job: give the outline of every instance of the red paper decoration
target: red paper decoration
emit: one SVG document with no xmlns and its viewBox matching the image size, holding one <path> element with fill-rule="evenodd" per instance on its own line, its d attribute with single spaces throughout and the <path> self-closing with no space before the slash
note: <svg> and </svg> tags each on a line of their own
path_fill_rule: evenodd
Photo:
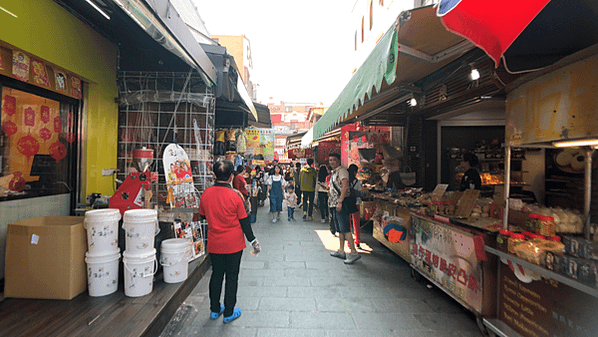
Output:
<svg viewBox="0 0 598 337">
<path fill-rule="evenodd" d="M 54 132 L 59 133 L 63 132 L 62 131 L 62 119 L 59 117 L 55 117 L 54 120 Z"/>
<path fill-rule="evenodd" d="M 74 142 L 75 138 L 72 132 L 67 132 L 66 137 L 67 142 L 71 143 Z"/>
<path fill-rule="evenodd" d="M 40 116 L 43 123 L 48 123 L 50 120 L 50 110 L 48 106 L 43 106 L 42 104 L 40 112 Z"/>
<path fill-rule="evenodd" d="M 69 112 L 68 114 L 67 112 L 67 124 L 68 128 L 72 128 L 74 124 L 74 118 L 73 113 Z"/>
<path fill-rule="evenodd" d="M 53 158 L 58 162 L 66 157 L 66 153 L 67 153 L 65 145 L 58 141 L 57 141 L 51 145 L 49 149 L 50 154 L 52 158 Z"/>
<path fill-rule="evenodd" d="M 15 97 L 6 95 L 5 97 L 4 95 L 4 100 L 3 111 L 10 116 L 14 115 L 16 111 L 16 99 Z"/>
<path fill-rule="evenodd" d="M 30 126 L 34 126 L 35 124 L 35 111 L 30 107 L 26 109 L 24 113 L 24 117 L 25 125 Z"/>
<path fill-rule="evenodd" d="M 2 130 L 7 136 L 11 136 L 15 134 L 18 130 L 18 128 L 16 124 L 11 121 L 7 121 L 2 124 Z"/>
<path fill-rule="evenodd" d="M 20 138 L 17 143 L 17 147 L 20 153 L 21 153 L 26 156 L 27 156 L 28 159 L 38 153 L 39 149 L 39 142 L 29 134 L 28 135 Z"/>
<path fill-rule="evenodd" d="M 40 130 L 40 137 L 45 141 L 49 140 L 52 136 L 52 132 L 48 129 L 45 127 Z"/>
<path fill-rule="evenodd" d="M 22 172 L 13 172 L 13 177 L 9 183 L 9 189 L 13 191 L 17 191 L 19 192 L 24 190 L 26 186 L 26 182 L 22 176 Z"/>
</svg>

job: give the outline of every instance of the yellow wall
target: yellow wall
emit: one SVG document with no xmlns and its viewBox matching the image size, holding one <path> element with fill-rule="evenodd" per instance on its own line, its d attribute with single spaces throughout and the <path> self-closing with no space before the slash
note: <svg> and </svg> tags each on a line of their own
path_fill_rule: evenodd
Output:
<svg viewBox="0 0 598 337">
<path fill-rule="evenodd" d="M 86 178 L 87 184 L 85 194 L 96 192 L 107 194 L 113 194 L 112 176 L 102 177 L 101 172 L 102 168 L 116 168 L 118 119 L 118 107 L 114 100 L 118 95 L 117 79 L 117 47 L 77 19 L 53 1 L 49 0 L 3 0 L 0 5 L 18 17 L 16 18 L 0 10 L 0 39 L 21 49 L 57 65 L 82 77 L 85 82 L 89 83 L 87 126 L 88 133 L 85 139 L 87 158 L 84 158 L 87 167 Z"/>
<path fill-rule="evenodd" d="M 245 56 L 244 43 L 245 35 L 237 35 L 233 36 L 225 35 L 212 35 L 212 39 L 217 39 L 219 44 L 224 47 L 227 48 L 227 52 L 234 57 L 235 62 L 237 66 L 237 69 L 243 81 L 246 81 L 244 72 L 244 68 L 248 65 L 244 64 L 245 61 Z"/>
</svg>

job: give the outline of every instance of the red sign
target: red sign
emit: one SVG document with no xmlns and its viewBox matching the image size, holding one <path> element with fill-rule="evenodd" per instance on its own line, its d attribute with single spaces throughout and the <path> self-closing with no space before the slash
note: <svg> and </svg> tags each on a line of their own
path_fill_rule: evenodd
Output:
<svg viewBox="0 0 598 337">
<path fill-rule="evenodd" d="M 26 109 L 24 113 L 24 119 L 25 125 L 30 126 L 34 126 L 35 124 L 35 111 L 30 107 Z"/>
<path fill-rule="evenodd" d="M 78 77 L 71 75 L 71 95 L 76 98 L 81 100 L 82 96 L 81 81 Z"/>
<path fill-rule="evenodd" d="M 59 117 L 55 117 L 54 120 L 54 132 L 59 133 L 63 132 L 62 131 L 62 119 Z"/>
<path fill-rule="evenodd" d="M 69 131 L 68 133 L 67 131 L 66 138 L 67 142 L 71 143 L 74 142 L 75 138 L 73 133 Z"/>
<path fill-rule="evenodd" d="M 28 82 L 30 70 L 30 60 L 29 56 L 22 52 L 14 50 L 13 52 L 12 69 L 12 73 L 15 78 L 24 82 Z"/>
<path fill-rule="evenodd" d="M 15 134 L 18 130 L 18 128 L 16 124 L 11 121 L 7 121 L 2 124 L 2 130 L 7 136 L 11 136 Z"/>
<path fill-rule="evenodd" d="M 23 137 L 18 140 L 17 145 L 19 152 L 26 156 L 27 156 L 28 159 L 38 153 L 39 149 L 39 142 L 34 138 L 31 135 L 27 134 L 29 135 Z"/>
<path fill-rule="evenodd" d="M 4 100 L 3 111 L 10 116 L 14 115 L 16 111 L 16 98 L 12 96 L 4 95 Z"/>
<path fill-rule="evenodd" d="M 40 116 L 43 123 L 48 123 L 50 120 L 50 110 L 48 106 L 46 106 L 42 105 L 40 111 Z"/>
<path fill-rule="evenodd" d="M 72 112 L 68 112 L 67 115 L 67 124 L 68 128 L 72 128 L 74 124 L 74 116 Z"/>
<path fill-rule="evenodd" d="M 31 58 L 31 63 L 34 83 L 37 85 L 48 87 L 50 86 L 46 70 L 46 67 L 43 61 Z"/>
<path fill-rule="evenodd" d="M 50 154 L 52 158 L 53 158 L 58 162 L 66 157 L 66 149 L 65 145 L 58 141 L 57 141 L 51 145 L 49 149 Z"/>
<path fill-rule="evenodd" d="M 318 163 L 326 163 L 328 162 L 328 158 L 331 153 L 336 153 L 340 154 L 341 150 L 341 146 L 340 142 L 336 141 L 323 141 L 325 142 L 320 142 L 318 145 Z"/>
<path fill-rule="evenodd" d="M 48 129 L 45 127 L 40 130 L 40 137 L 45 141 L 49 140 L 52 136 L 52 132 Z"/>
</svg>

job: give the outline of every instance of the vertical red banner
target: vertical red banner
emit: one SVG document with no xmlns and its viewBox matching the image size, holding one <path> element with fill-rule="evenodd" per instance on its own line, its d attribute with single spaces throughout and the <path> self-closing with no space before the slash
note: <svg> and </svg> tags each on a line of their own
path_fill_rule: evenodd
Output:
<svg viewBox="0 0 598 337">
<path fill-rule="evenodd" d="M 71 95 L 76 98 L 79 99 L 83 98 L 82 97 L 82 90 L 81 81 L 78 77 L 71 75 Z"/>
<path fill-rule="evenodd" d="M 72 112 L 68 112 L 67 115 L 67 126 L 68 128 L 72 128 L 74 125 L 74 116 Z"/>
<path fill-rule="evenodd" d="M 34 59 L 32 57 L 31 62 L 31 66 L 33 74 L 33 80 L 34 84 L 42 86 L 48 87 L 50 86 L 46 70 L 46 67 L 44 62 L 40 60 Z"/>
<path fill-rule="evenodd" d="M 13 52 L 12 69 L 12 73 L 15 78 L 24 82 L 28 82 L 29 78 L 30 70 L 30 60 L 29 56 L 24 53 L 20 51 L 14 50 Z"/>
<path fill-rule="evenodd" d="M 62 131 L 62 119 L 59 117 L 55 117 L 54 120 L 54 132 L 59 133 L 63 132 Z"/>
<path fill-rule="evenodd" d="M 10 116 L 14 115 L 16 111 L 16 98 L 12 96 L 6 95 L 4 97 L 3 111 Z"/>
<path fill-rule="evenodd" d="M 35 126 L 35 111 L 30 107 L 26 109 L 24 113 L 24 121 L 25 125 L 30 126 Z"/>
<path fill-rule="evenodd" d="M 47 124 L 50 120 L 50 110 L 48 106 L 43 106 L 43 105 L 41 106 L 40 117 L 43 123 Z"/>
</svg>

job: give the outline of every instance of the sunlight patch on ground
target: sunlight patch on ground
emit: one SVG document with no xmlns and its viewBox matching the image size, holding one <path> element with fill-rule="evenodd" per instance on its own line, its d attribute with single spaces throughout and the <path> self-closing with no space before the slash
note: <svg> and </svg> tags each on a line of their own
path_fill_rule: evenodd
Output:
<svg viewBox="0 0 598 337">
<path fill-rule="evenodd" d="M 333 236 L 329 230 L 315 230 L 322 243 L 326 249 L 330 251 L 334 251 L 338 250 L 339 246 L 339 240 L 338 236 Z M 357 249 L 358 253 L 363 253 L 370 254 L 372 250 L 370 246 L 362 242 L 360 245 L 362 249 Z M 349 249 L 345 241 L 345 251 L 349 253 Z"/>
</svg>

